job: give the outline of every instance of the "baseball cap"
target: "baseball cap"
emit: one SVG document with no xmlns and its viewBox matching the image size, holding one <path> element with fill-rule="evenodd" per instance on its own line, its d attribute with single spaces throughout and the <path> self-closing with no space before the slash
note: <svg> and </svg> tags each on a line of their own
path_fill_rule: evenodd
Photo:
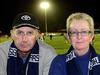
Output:
<svg viewBox="0 0 100 75">
<path fill-rule="evenodd" d="M 16 28 L 25 27 L 23 26 L 31 27 L 36 29 L 40 29 L 39 28 L 37 21 L 33 15 L 27 12 L 23 12 L 23 13 L 18 14 L 15 18 L 12 24 L 12 28 Z"/>
</svg>

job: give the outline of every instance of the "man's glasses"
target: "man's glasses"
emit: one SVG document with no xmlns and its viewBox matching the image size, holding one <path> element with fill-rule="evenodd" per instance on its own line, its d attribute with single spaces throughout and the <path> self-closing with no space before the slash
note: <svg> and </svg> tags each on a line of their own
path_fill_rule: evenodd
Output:
<svg viewBox="0 0 100 75">
<path fill-rule="evenodd" d="M 79 31 L 81 32 L 73 31 L 69 31 L 68 34 L 70 36 L 75 37 L 79 35 L 80 34 L 82 36 L 86 36 L 90 34 L 91 33 L 93 32 L 89 31 Z"/>
<path fill-rule="evenodd" d="M 17 31 L 14 33 L 18 36 L 25 36 L 25 35 L 29 36 L 33 36 L 35 33 L 33 31 L 29 31 L 25 33 L 26 32 L 21 31 Z"/>
</svg>

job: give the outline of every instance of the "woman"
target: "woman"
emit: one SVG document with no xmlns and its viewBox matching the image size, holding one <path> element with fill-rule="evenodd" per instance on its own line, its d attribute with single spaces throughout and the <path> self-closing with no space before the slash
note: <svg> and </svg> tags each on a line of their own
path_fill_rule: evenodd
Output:
<svg viewBox="0 0 100 75">
<path fill-rule="evenodd" d="M 60 55 L 56 56 L 52 62 L 51 67 L 49 73 L 49 75 L 100 75 L 100 56 L 97 54 L 96 53 L 92 45 L 91 45 L 94 35 L 94 22 L 92 17 L 85 13 L 83 13 L 77 12 L 72 14 L 68 17 L 66 26 L 67 28 L 67 38 L 69 42 L 71 45 L 71 47 L 69 49 L 67 53 Z"/>
</svg>

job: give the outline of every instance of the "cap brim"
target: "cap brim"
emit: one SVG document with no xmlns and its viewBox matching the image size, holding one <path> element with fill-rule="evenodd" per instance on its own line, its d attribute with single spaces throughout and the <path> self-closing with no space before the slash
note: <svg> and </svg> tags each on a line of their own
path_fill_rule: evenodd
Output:
<svg viewBox="0 0 100 75">
<path fill-rule="evenodd" d="M 16 28 L 25 27 L 29 27 L 37 29 L 39 29 L 39 27 L 34 26 L 36 25 L 28 24 L 20 24 L 16 26 L 13 27 Z"/>
</svg>

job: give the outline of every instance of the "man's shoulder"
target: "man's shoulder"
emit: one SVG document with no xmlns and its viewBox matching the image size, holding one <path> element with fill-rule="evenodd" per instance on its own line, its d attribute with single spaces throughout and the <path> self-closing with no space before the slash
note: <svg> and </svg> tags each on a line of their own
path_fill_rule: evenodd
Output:
<svg viewBox="0 0 100 75">
<path fill-rule="evenodd" d="M 7 42 L 0 43 L 0 55 L 4 57 L 2 58 L 6 58 L 6 57 L 8 54 L 9 49 L 11 42 L 12 41 L 5 41 Z"/>
<path fill-rule="evenodd" d="M 1 50 L 5 51 L 9 50 L 10 44 L 11 46 L 11 41 L 8 41 L 0 43 L 0 50 L 3 49 Z"/>
<path fill-rule="evenodd" d="M 12 41 L 7 41 L 0 43 L 0 47 L 5 47 L 6 45 L 6 47 L 11 45 Z"/>
<path fill-rule="evenodd" d="M 47 56 L 46 58 L 49 57 L 47 58 L 51 57 L 49 58 L 54 57 L 57 55 L 55 50 L 52 46 L 45 43 L 46 42 L 38 41 L 39 47 L 39 52 L 40 56 L 43 56 L 41 57 L 45 56 L 44 57 Z"/>
</svg>

